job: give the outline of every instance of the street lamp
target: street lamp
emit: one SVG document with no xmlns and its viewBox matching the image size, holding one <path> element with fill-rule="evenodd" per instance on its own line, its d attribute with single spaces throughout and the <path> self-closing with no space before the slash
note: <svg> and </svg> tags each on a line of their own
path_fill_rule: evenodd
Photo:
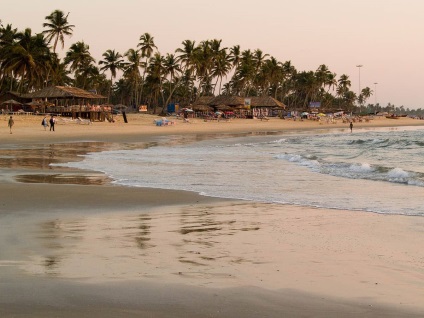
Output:
<svg viewBox="0 0 424 318">
<path fill-rule="evenodd" d="M 359 75 L 359 87 L 358 98 L 361 92 L 361 73 L 360 71 L 362 66 L 363 68 L 363 65 L 356 65 L 357 69 L 358 67 Z"/>
<path fill-rule="evenodd" d="M 375 86 L 375 107 L 377 104 L 377 84 L 379 83 L 375 82 L 374 84 Z"/>
<path fill-rule="evenodd" d="M 360 111 L 361 113 L 361 104 L 359 100 L 359 99 L 361 92 L 361 78 L 360 76 L 361 72 L 360 71 L 362 66 L 363 68 L 363 65 L 356 65 L 357 69 L 358 67 L 359 75 L 359 83 L 358 98 L 358 102 Z"/>
</svg>

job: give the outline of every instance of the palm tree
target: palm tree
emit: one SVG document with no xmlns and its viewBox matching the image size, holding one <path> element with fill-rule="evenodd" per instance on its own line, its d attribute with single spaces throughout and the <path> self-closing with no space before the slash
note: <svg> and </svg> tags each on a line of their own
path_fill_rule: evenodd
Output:
<svg viewBox="0 0 424 318">
<path fill-rule="evenodd" d="M 216 77 L 216 82 L 214 86 L 216 87 L 218 82 L 219 79 L 220 81 L 219 89 L 218 93 L 219 95 L 221 94 L 222 80 L 223 77 L 226 76 L 231 69 L 231 62 L 229 56 L 225 50 L 222 50 L 215 58 L 215 62 L 212 71 L 212 75 Z"/>
<path fill-rule="evenodd" d="M 134 49 L 130 49 L 124 54 L 127 58 L 128 62 L 126 65 L 124 72 L 124 76 L 130 83 L 131 88 L 131 92 L 130 96 L 131 98 L 132 104 L 137 105 L 140 103 L 139 84 L 141 79 L 140 72 L 140 68 L 142 63 L 141 60 L 141 55 L 139 51 Z"/>
<path fill-rule="evenodd" d="M 366 87 L 362 89 L 360 95 L 358 97 L 358 102 L 360 106 L 361 110 L 362 108 L 362 107 L 366 102 L 367 99 L 371 96 L 373 92 L 372 91 L 369 87 Z"/>
<path fill-rule="evenodd" d="M 73 81 L 71 77 L 69 76 L 70 72 L 67 68 L 65 64 L 58 59 L 56 54 L 52 54 L 51 62 L 50 62 L 52 67 L 51 68 L 50 76 L 46 82 L 46 86 L 69 86 L 73 85 Z"/>
<path fill-rule="evenodd" d="M 181 48 L 177 48 L 174 53 L 180 53 L 180 54 L 177 58 L 178 60 L 181 64 L 183 70 L 185 71 L 189 71 L 191 76 L 193 74 L 194 66 L 195 63 L 194 58 L 196 52 L 199 48 L 195 46 L 195 41 L 188 40 L 184 40 L 182 43 L 183 47 Z"/>
<path fill-rule="evenodd" d="M 32 30 L 28 28 L 23 32 L 16 33 L 16 42 L 13 43 L 6 46 L 4 51 L 5 55 L 1 63 L 0 68 L 4 74 L 13 74 L 16 76 L 20 77 L 19 89 L 22 90 L 24 83 L 26 86 L 26 91 L 35 88 L 41 88 L 50 67 L 51 67 L 50 62 L 51 58 L 49 49 L 43 35 L 41 34 L 32 35 Z"/>
<path fill-rule="evenodd" d="M 75 79 L 78 80 L 78 77 L 85 71 L 83 70 L 87 68 L 95 62 L 95 59 L 91 55 L 89 51 L 89 46 L 82 41 L 72 44 L 70 48 L 66 54 L 64 61 L 66 65 L 70 65 L 70 70 L 75 73 Z M 85 86 L 86 81 L 83 79 L 83 86 Z"/>
<path fill-rule="evenodd" d="M 337 95 L 337 96 L 341 97 L 345 95 L 345 93 L 349 91 L 349 89 L 351 86 L 351 81 L 350 81 L 348 76 L 344 74 L 342 75 L 341 75 L 338 81 L 338 86 L 336 91 Z"/>
<path fill-rule="evenodd" d="M 109 70 L 111 74 L 110 81 L 108 96 L 108 104 L 110 100 L 110 98 L 111 88 L 113 84 L 113 79 L 116 78 L 117 72 L 117 70 L 121 70 L 124 68 L 125 64 L 121 54 L 119 52 L 115 52 L 115 50 L 110 50 L 110 49 L 103 53 L 104 60 L 99 61 L 99 65 L 105 65 L 99 69 L 104 72 L 104 71 Z"/>
<path fill-rule="evenodd" d="M 148 65 L 148 61 L 149 59 L 152 55 L 155 48 L 157 49 L 157 48 L 154 42 L 154 37 L 153 37 L 148 33 L 144 33 L 144 34 L 140 36 L 138 47 L 140 47 L 141 55 L 141 56 L 146 58 L 144 68 L 143 76 L 142 80 L 141 95 L 140 97 L 142 97 L 144 84 L 145 76 Z"/>
<path fill-rule="evenodd" d="M 271 56 L 270 59 L 266 60 L 261 69 L 260 73 L 263 80 L 262 94 L 267 95 L 273 93 L 273 97 L 277 99 L 277 94 L 280 84 L 283 80 L 283 73 L 282 64 L 275 58 Z"/>
<path fill-rule="evenodd" d="M 148 65 L 148 70 L 146 80 L 146 84 L 147 84 L 151 94 L 150 99 L 153 103 L 154 108 L 152 113 L 156 113 L 156 109 L 159 104 L 159 97 L 161 97 L 163 103 L 165 102 L 164 98 L 163 89 L 163 84 L 166 72 L 164 67 L 165 61 L 164 57 L 158 52 L 156 52 L 151 59 Z"/>
<path fill-rule="evenodd" d="M 167 54 L 164 60 L 164 64 L 163 64 L 165 75 L 166 76 L 170 75 L 169 86 L 169 92 L 168 97 L 166 101 L 163 106 L 162 112 L 164 113 L 166 108 L 168 104 L 172 99 L 173 94 L 177 86 L 180 79 L 178 75 L 181 71 L 180 67 L 174 54 Z M 175 79 L 175 83 L 174 87 L 171 87 L 174 81 Z"/>
<path fill-rule="evenodd" d="M 62 50 L 64 47 L 64 36 L 71 36 L 73 31 L 74 25 L 70 25 L 67 20 L 69 13 L 65 16 L 61 10 L 54 10 L 49 16 L 44 17 L 49 22 L 43 23 L 43 27 L 48 29 L 42 32 L 47 35 L 47 41 L 50 43 L 54 38 L 53 51 L 56 54 L 56 47 L 59 40 L 62 45 Z"/>
<path fill-rule="evenodd" d="M 11 24 L 9 24 L 4 27 L 1 24 L 0 31 L 0 65 L 2 65 L 8 55 L 11 51 L 13 46 L 17 40 L 17 36 L 18 32 L 16 28 L 13 28 Z M 4 67 L 0 67 L 0 79 L 1 77 L 0 91 L 3 90 L 3 83 L 8 80 L 10 84 L 9 90 L 12 90 L 13 84 L 17 82 L 14 78 L 12 70 L 8 71 L 5 71 Z"/>
</svg>

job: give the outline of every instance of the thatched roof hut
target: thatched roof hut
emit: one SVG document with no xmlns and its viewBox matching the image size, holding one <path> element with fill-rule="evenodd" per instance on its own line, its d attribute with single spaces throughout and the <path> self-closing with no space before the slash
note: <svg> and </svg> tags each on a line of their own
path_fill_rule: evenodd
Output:
<svg viewBox="0 0 424 318">
<path fill-rule="evenodd" d="M 36 98 L 45 99 L 103 99 L 108 98 L 79 88 L 74 87 L 58 86 L 51 86 L 32 93 L 25 94 L 21 97 L 36 99 Z"/>
<path fill-rule="evenodd" d="M 245 104 L 245 100 L 243 97 L 235 96 L 220 95 L 212 99 L 208 104 L 211 106 L 215 107 L 219 105 L 225 105 L 229 106 L 234 107 L 240 106 Z"/>
<path fill-rule="evenodd" d="M 202 96 L 198 98 L 193 104 L 194 105 L 209 105 L 209 103 L 216 97 L 214 96 Z"/>
<path fill-rule="evenodd" d="M 277 100 L 270 96 L 267 96 L 263 97 L 250 97 L 251 101 L 251 107 L 258 107 L 277 108 L 283 108 L 283 110 L 286 106 L 281 102 Z"/>
<path fill-rule="evenodd" d="M 245 99 L 250 100 L 250 106 L 253 107 L 281 108 L 285 108 L 285 105 L 281 102 L 277 100 L 270 96 L 260 97 L 246 97 L 246 98 L 238 96 L 231 96 L 221 95 L 212 99 L 208 104 L 209 105 L 217 108 L 217 106 L 224 105 L 229 106 L 235 108 L 243 108 L 245 105 Z"/>
<path fill-rule="evenodd" d="M 200 104 L 196 105 L 193 105 L 192 108 L 194 111 L 206 112 L 204 111 L 211 111 L 214 109 L 211 106 Z"/>
</svg>

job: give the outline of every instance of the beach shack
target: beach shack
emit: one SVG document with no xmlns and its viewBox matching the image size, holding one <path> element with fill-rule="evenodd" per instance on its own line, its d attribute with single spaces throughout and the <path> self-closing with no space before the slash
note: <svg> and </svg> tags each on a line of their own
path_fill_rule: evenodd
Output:
<svg viewBox="0 0 424 318">
<path fill-rule="evenodd" d="M 231 111 L 236 113 L 238 117 L 247 118 L 259 118 L 271 116 L 278 116 L 286 107 L 283 103 L 270 96 L 259 97 L 255 96 L 242 97 L 238 96 L 233 96 L 221 95 L 214 98 L 209 101 L 208 105 L 212 107 L 217 111 Z"/>
<path fill-rule="evenodd" d="M 32 93 L 22 94 L 21 97 L 32 101 L 26 104 L 33 105 L 33 112 L 48 113 L 67 117 L 88 119 L 91 121 L 103 121 L 112 117 L 112 109 L 111 105 L 103 105 L 101 104 L 107 97 L 75 87 L 59 86 L 51 86 Z"/>
</svg>

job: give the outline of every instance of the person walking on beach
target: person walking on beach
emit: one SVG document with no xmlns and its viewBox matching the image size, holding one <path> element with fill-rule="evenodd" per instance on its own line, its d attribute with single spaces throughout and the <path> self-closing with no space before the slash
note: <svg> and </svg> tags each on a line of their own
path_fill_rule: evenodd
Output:
<svg viewBox="0 0 424 318">
<path fill-rule="evenodd" d="M 349 124 L 350 127 L 351 133 L 353 129 L 353 122 L 350 122 L 350 126 Z"/>
<path fill-rule="evenodd" d="M 14 124 L 14 121 L 12 116 L 11 115 L 8 121 L 8 126 L 10 129 L 10 134 L 12 134 L 12 128 Z"/>
<path fill-rule="evenodd" d="M 47 117 L 45 116 L 42 121 L 42 125 L 44 126 L 44 130 L 46 131 L 46 129 L 48 126 L 48 124 Z"/>
<path fill-rule="evenodd" d="M 52 115 L 49 122 L 50 122 L 50 131 L 55 131 L 54 127 L 55 125 L 55 120 L 53 115 Z"/>
</svg>

